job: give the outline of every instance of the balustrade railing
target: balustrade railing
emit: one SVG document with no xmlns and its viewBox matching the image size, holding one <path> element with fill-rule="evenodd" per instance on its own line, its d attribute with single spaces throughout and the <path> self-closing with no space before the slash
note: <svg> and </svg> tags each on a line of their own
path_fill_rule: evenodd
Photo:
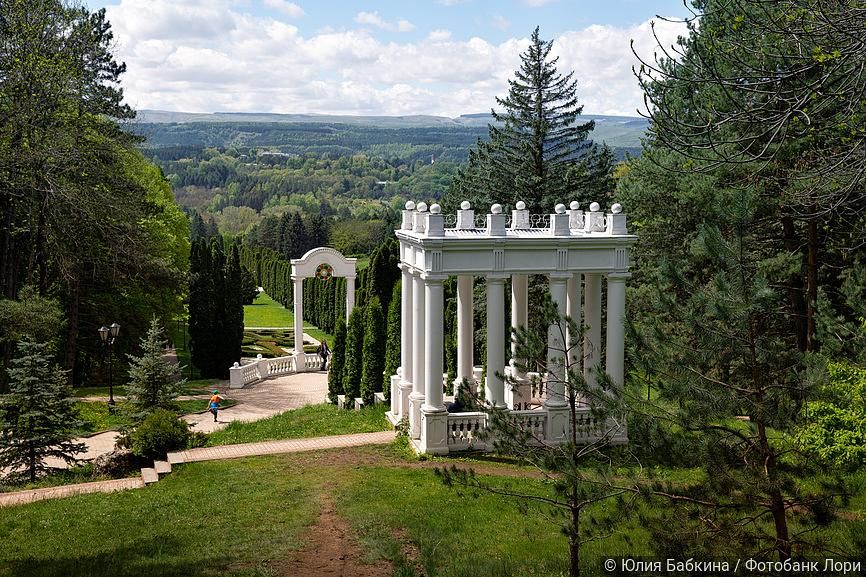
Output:
<svg viewBox="0 0 866 577">
<path fill-rule="evenodd" d="M 321 367 L 322 361 L 321 357 L 315 353 L 304 353 L 304 370 L 310 370 L 317 369 Z"/>
<path fill-rule="evenodd" d="M 294 357 L 278 357 L 280 358 L 268 359 L 267 362 L 267 376 L 271 377 L 280 375 L 289 374 L 295 372 L 294 361 Z"/>
<path fill-rule="evenodd" d="M 448 415 L 447 433 L 447 441 L 449 450 L 464 450 L 472 448 L 478 444 L 477 436 L 480 432 L 486 429 L 487 425 L 487 415 L 482 412 L 467 412 L 465 413 L 456 413 Z"/>
<path fill-rule="evenodd" d="M 547 425 L 547 412 L 534 410 L 511 411 L 511 417 L 516 427 L 523 431 L 528 433 L 533 437 L 540 440 L 544 438 Z"/>
</svg>

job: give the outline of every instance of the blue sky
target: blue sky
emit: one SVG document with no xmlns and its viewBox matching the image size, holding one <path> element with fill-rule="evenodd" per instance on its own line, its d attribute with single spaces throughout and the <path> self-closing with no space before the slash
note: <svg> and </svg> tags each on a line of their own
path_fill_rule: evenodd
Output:
<svg viewBox="0 0 866 577">
<path fill-rule="evenodd" d="M 366 1 L 248 0 L 88 0 L 90 9 L 106 7 L 117 40 L 116 53 L 129 67 L 123 83 L 129 102 L 136 108 L 194 111 L 302 112 L 352 114 L 435 114 L 451 116 L 489 110 L 507 90 L 507 82 L 534 26 L 539 25 L 544 39 L 553 39 L 562 72 L 574 70 L 579 81 L 579 95 L 588 113 L 635 114 L 642 98 L 630 70 L 635 61 L 628 43 L 633 39 L 640 53 L 652 56 L 654 45 L 649 23 L 658 15 L 684 18 L 689 13 L 680 0 L 504 0 L 499 2 L 479 0 Z M 659 22 L 659 33 L 665 43 L 673 42 L 684 26 Z"/>
</svg>

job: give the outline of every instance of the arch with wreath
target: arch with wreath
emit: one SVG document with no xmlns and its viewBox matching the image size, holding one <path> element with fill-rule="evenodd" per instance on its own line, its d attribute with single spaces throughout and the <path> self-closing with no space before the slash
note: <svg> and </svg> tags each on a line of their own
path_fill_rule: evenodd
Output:
<svg viewBox="0 0 866 577">
<path fill-rule="evenodd" d="M 291 260 L 294 295 L 294 328 L 295 356 L 300 357 L 304 354 L 303 347 L 303 280 L 309 278 L 317 278 L 323 280 L 329 280 L 335 277 L 346 277 L 346 319 L 348 319 L 355 304 L 356 259 L 346 257 L 338 251 L 329 247 L 318 247 L 310 250 L 300 258 Z M 304 363 L 298 358 L 295 367 L 303 367 Z"/>
</svg>

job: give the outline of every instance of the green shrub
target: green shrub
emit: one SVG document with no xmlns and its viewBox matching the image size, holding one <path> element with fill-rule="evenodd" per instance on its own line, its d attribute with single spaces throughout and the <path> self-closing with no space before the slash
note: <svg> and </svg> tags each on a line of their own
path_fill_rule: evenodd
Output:
<svg viewBox="0 0 866 577">
<path fill-rule="evenodd" d="M 209 435 L 201 431 L 194 431 L 190 433 L 190 434 L 187 446 L 188 449 L 204 447 L 207 445 Z"/>
<path fill-rule="evenodd" d="M 130 436 L 133 452 L 137 455 L 151 459 L 164 458 L 167 452 L 186 448 L 190 437 L 189 425 L 174 413 L 164 409 L 156 409 L 146 417 Z"/>
<path fill-rule="evenodd" d="M 829 379 L 823 390 L 826 398 L 808 403 L 804 410 L 807 425 L 798 432 L 798 438 L 804 448 L 829 464 L 844 467 L 856 468 L 866 464 L 866 370 L 845 363 L 828 363 Z"/>
</svg>

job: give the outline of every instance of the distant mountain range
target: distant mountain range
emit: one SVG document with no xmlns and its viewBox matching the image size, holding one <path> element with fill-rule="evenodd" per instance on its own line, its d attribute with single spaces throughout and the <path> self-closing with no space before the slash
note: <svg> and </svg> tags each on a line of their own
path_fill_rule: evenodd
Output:
<svg viewBox="0 0 866 577">
<path fill-rule="evenodd" d="M 483 128 L 493 121 L 492 117 L 489 113 L 467 114 L 454 118 L 429 115 L 387 116 L 363 116 L 308 114 L 234 113 L 221 112 L 211 113 L 195 113 L 152 110 L 139 110 L 136 122 L 143 124 L 176 124 L 199 123 L 219 124 L 232 123 L 295 123 L 340 124 L 358 127 L 387 129 L 438 128 L 443 129 L 452 128 L 456 129 L 465 128 L 476 129 Z M 648 120 L 640 117 L 616 116 L 584 114 L 580 117 L 582 121 L 595 120 L 595 129 L 591 135 L 592 141 L 605 142 L 612 147 L 622 149 L 637 149 L 648 128 Z"/>
</svg>

